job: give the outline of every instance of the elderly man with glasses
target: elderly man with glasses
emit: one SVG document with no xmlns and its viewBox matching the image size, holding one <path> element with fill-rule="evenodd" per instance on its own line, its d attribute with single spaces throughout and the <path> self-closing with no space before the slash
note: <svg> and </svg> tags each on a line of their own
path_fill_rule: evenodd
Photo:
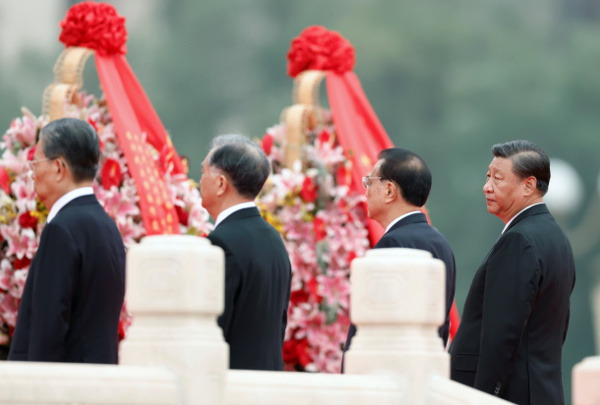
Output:
<svg viewBox="0 0 600 405">
<path fill-rule="evenodd" d="M 455 260 L 453 252 L 446 238 L 436 229 L 428 224 L 426 216 L 422 211 L 431 189 L 432 177 L 427 164 L 414 152 L 397 147 L 380 151 L 377 161 L 369 175 L 362 178 L 362 184 L 366 191 L 368 216 L 379 223 L 385 229 L 385 233 L 373 248 L 413 248 L 429 251 L 432 255 L 445 263 L 446 271 L 446 316 L 444 324 L 439 328 L 439 335 L 446 346 L 449 330 L 449 313 L 454 296 L 455 286 Z M 356 327 L 351 324 L 346 343 L 345 352 L 350 347 L 351 341 L 356 332 Z"/>
<path fill-rule="evenodd" d="M 106 213 L 94 195 L 92 184 L 97 171 L 99 158 L 99 140 L 96 132 L 88 122 L 72 118 L 65 118 L 51 122 L 41 129 L 33 160 L 29 164 L 37 196 L 50 211 L 36 253 L 30 266 L 19 309 L 16 327 L 7 360 L 88 363 L 118 363 L 118 329 L 125 288 L 125 250 L 121 236 L 115 223 Z"/>
</svg>

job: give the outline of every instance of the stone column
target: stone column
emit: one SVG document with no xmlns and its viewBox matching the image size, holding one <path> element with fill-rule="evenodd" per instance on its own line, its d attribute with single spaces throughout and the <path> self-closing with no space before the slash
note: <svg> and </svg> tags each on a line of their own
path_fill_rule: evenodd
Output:
<svg viewBox="0 0 600 405">
<path fill-rule="evenodd" d="M 595 405 L 600 404 L 600 356 L 588 357 L 574 366 L 572 374 L 572 401 L 573 405 Z"/>
<path fill-rule="evenodd" d="M 349 374 L 393 374 L 408 390 L 408 403 L 425 403 L 426 386 L 431 375 L 449 378 L 449 356 L 444 350 L 442 341 L 437 332 L 438 327 L 444 322 L 445 302 L 445 267 L 442 261 L 433 258 L 429 252 L 412 249 L 391 248 L 370 250 L 363 258 L 355 259 L 352 264 L 351 283 L 351 319 L 358 328 L 350 349 L 345 356 L 345 372 Z"/>
<path fill-rule="evenodd" d="M 212 246 L 207 239 L 188 235 L 158 235 L 144 238 L 139 245 L 131 247 L 127 256 L 127 288 L 126 297 L 128 308 L 133 313 L 134 319 L 120 348 L 120 363 L 134 365 L 163 365 L 175 372 L 182 381 L 183 398 L 184 404 L 222 404 L 228 365 L 228 349 L 216 320 L 217 315 L 222 313 L 224 304 L 224 254 L 220 248 Z"/>
</svg>

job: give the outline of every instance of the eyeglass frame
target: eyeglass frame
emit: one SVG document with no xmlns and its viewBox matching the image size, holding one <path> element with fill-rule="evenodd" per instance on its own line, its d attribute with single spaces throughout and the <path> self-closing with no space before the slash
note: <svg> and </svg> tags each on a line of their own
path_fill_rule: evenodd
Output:
<svg viewBox="0 0 600 405">
<path fill-rule="evenodd" d="M 390 181 L 389 180 L 388 178 L 377 176 L 366 176 L 362 177 L 362 184 L 363 188 L 368 189 L 370 185 L 370 181 L 371 179 L 386 180 Z"/>
<path fill-rule="evenodd" d="M 44 158 L 34 159 L 27 162 L 29 169 L 33 171 L 33 170 L 38 163 L 49 160 L 54 160 L 58 158 L 59 157 L 48 157 Z"/>
</svg>

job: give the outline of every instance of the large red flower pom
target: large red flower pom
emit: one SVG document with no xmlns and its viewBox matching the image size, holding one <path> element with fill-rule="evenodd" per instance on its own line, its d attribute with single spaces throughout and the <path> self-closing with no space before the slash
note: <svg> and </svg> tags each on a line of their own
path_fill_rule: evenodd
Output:
<svg viewBox="0 0 600 405">
<path fill-rule="evenodd" d="M 291 46 L 287 55 L 288 63 L 287 68 L 289 76 L 294 77 L 306 70 L 312 69 L 319 70 L 330 70 L 340 74 L 352 70 L 355 62 L 355 56 L 354 49 L 350 42 L 337 32 L 328 30 L 324 27 L 320 26 L 311 26 L 302 31 L 300 35 L 292 40 Z"/>
<path fill-rule="evenodd" d="M 125 26 L 125 18 L 119 15 L 113 6 L 107 3 L 97 3 L 93 1 L 84 1 L 73 6 L 69 9 L 63 21 L 59 22 L 62 29 L 59 40 L 67 46 L 78 46 L 92 49 L 101 55 L 122 54 L 126 53 L 127 32 Z"/>
<path fill-rule="evenodd" d="M 113 186 L 119 187 L 123 179 L 123 174 L 121 170 L 119 162 L 114 159 L 108 158 L 105 162 L 101 170 L 101 182 L 104 188 L 108 190 Z"/>
</svg>

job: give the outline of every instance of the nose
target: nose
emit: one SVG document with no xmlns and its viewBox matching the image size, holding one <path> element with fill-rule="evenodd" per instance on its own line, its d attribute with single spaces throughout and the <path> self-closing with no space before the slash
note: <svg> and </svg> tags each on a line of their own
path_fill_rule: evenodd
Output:
<svg viewBox="0 0 600 405">
<path fill-rule="evenodd" d="M 487 178 L 483 186 L 483 191 L 485 194 L 494 192 L 493 191 L 493 188 L 491 184 L 490 178 Z"/>
</svg>

